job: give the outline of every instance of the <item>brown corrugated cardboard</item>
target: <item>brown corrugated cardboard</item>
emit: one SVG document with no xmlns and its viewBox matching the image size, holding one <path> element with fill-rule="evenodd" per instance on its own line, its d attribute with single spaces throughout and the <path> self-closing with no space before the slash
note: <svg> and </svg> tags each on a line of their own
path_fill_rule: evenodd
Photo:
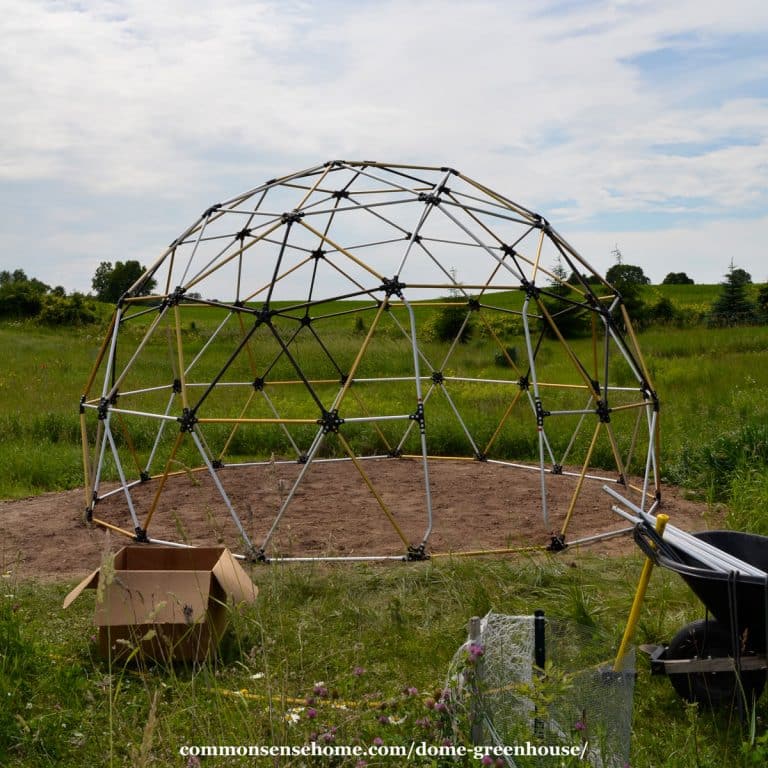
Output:
<svg viewBox="0 0 768 768">
<path fill-rule="evenodd" d="M 228 602 L 230 598 L 236 603 L 255 601 L 258 591 L 248 575 L 231 553 L 223 547 L 205 548 L 179 548 L 154 545 L 130 545 L 117 552 L 111 565 L 93 572 L 68 594 L 64 602 L 65 609 L 86 589 L 98 589 L 94 622 L 99 628 L 99 644 L 102 655 L 125 656 L 137 648 L 143 656 L 161 661 L 184 660 L 201 660 L 216 650 L 228 623 Z"/>
</svg>

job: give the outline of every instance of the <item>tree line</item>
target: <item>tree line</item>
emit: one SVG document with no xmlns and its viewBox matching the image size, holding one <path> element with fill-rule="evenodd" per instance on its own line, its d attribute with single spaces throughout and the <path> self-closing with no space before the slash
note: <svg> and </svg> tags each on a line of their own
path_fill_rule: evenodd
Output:
<svg viewBox="0 0 768 768">
<path fill-rule="evenodd" d="M 768 324 L 768 284 L 758 285 L 756 291 L 749 273 L 731 263 L 716 298 L 709 308 L 703 312 L 680 308 L 665 295 L 647 300 L 649 292 L 642 289 L 652 283 L 640 266 L 623 263 L 617 248 L 618 261 L 606 271 L 605 280 L 618 291 L 634 326 L 638 329 L 662 325 L 674 326 L 703 325 L 710 327 Z M 598 276 L 566 271 L 559 260 L 550 270 L 552 277 L 547 286 L 541 289 L 540 299 L 549 314 L 557 317 L 558 332 L 568 338 L 588 335 L 591 331 L 590 313 L 585 309 L 578 309 L 584 297 L 574 289 L 586 285 L 597 288 L 604 283 Z M 467 342 L 477 332 L 485 332 L 462 305 L 444 307 L 437 312 L 428 326 L 428 331 L 434 338 L 449 342 L 461 334 L 460 342 Z M 661 285 L 693 285 L 694 281 L 684 272 L 669 272 Z M 513 319 L 508 319 L 505 326 L 493 329 L 501 336 L 510 336 L 520 332 Z M 554 333 L 547 323 L 542 322 L 543 333 L 550 335 Z M 563 311 L 563 306 L 571 300 L 572 311 Z M 623 316 L 617 312 L 615 320 L 623 326 Z"/>
<path fill-rule="evenodd" d="M 92 286 L 95 295 L 73 292 L 68 294 L 62 286 L 53 287 L 34 277 L 30 277 L 21 269 L 0 271 L 0 319 L 21 320 L 31 318 L 48 325 L 83 325 L 97 322 L 100 318 L 96 301 L 114 304 L 134 284 L 139 280 L 146 269 L 137 261 L 130 260 L 123 262 L 100 262 L 92 280 Z M 157 282 L 149 278 L 144 284 L 145 290 L 151 291 Z"/>
<path fill-rule="evenodd" d="M 735 266 L 732 260 L 720 286 L 718 296 L 706 312 L 694 321 L 713 327 L 722 327 L 768 323 L 768 284 L 761 284 L 754 292 L 752 276 L 745 270 Z M 642 288 L 651 282 L 640 266 L 623 263 L 617 248 L 618 261 L 607 270 L 604 278 L 619 292 L 631 318 L 639 327 L 656 324 L 684 324 L 685 314 L 667 297 L 661 296 L 654 301 L 644 300 Z M 695 281 L 684 272 L 669 272 L 664 279 L 661 285 L 693 285 Z M 570 290 L 562 285 L 565 272 L 561 266 L 554 269 L 555 278 L 552 282 L 552 288 L 557 293 Z M 593 284 L 601 282 L 596 277 L 571 273 L 567 280 L 572 286 L 584 282 Z"/>
<path fill-rule="evenodd" d="M 115 304 L 141 277 L 146 270 L 137 260 L 100 262 L 92 280 L 93 295 L 76 292 L 68 294 L 62 286 L 51 287 L 37 278 L 27 276 L 22 269 L 0 271 L 0 319 L 20 319 L 33 318 L 45 324 L 80 325 L 95 322 L 101 317 L 94 300 Z M 716 327 L 768 323 L 768 284 L 759 285 L 755 292 L 751 275 L 731 262 L 717 297 L 707 313 L 694 321 Z M 648 302 L 643 296 L 643 287 L 651 283 L 640 266 L 624 263 L 617 248 L 617 262 L 606 271 L 605 279 L 619 291 L 630 316 L 639 327 L 657 324 L 684 324 L 685 317 L 669 298 L 663 296 Z M 600 282 L 598 277 L 566 272 L 560 262 L 552 268 L 553 279 L 545 291 L 554 297 L 566 296 L 579 284 Z M 465 313 L 459 310 L 454 317 L 436 317 L 436 336 L 451 336 L 464 321 Z M 575 313 L 570 317 L 561 315 L 562 330 L 570 335 L 577 335 L 586 328 L 584 318 Z M 669 272 L 661 285 L 695 284 L 685 272 Z M 147 278 L 141 288 L 148 293 L 154 289 L 156 280 Z M 471 323 L 464 332 L 465 339 L 471 335 Z"/>
</svg>

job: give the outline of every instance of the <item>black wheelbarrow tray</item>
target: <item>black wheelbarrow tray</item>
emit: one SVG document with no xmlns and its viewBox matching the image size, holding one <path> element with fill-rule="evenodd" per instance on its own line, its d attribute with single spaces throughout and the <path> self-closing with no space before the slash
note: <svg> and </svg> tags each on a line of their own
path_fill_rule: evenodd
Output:
<svg viewBox="0 0 768 768">
<path fill-rule="evenodd" d="M 647 524 L 641 523 L 635 528 L 635 542 L 656 564 L 679 574 L 707 608 L 707 618 L 683 626 L 667 646 L 640 646 L 651 656 L 651 674 L 666 674 L 679 696 L 686 700 L 716 707 L 735 702 L 735 696 L 742 696 L 741 702 L 750 703 L 760 697 L 766 682 L 766 644 L 768 616 L 768 578 L 741 573 L 720 571 L 704 566 L 690 553 L 665 541 Z M 696 538 L 763 571 L 768 572 L 768 537 L 733 531 L 709 531 L 691 534 Z"/>
</svg>

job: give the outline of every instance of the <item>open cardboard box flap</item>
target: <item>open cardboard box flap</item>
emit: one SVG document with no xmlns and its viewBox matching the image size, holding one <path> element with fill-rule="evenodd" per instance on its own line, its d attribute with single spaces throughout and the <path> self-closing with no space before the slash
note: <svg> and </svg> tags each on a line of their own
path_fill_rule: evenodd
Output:
<svg viewBox="0 0 768 768">
<path fill-rule="evenodd" d="M 185 548 L 163 547 L 155 545 L 130 545 L 119 550 L 114 556 L 114 565 L 115 577 L 119 576 L 124 585 L 130 588 L 130 584 L 125 583 L 126 578 L 133 579 L 139 572 L 153 572 L 156 579 L 159 572 L 179 573 L 188 572 L 192 574 L 204 571 L 211 572 L 228 597 L 232 597 L 235 602 L 254 602 L 258 595 L 258 589 L 247 573 L 228 549 L 221 547 L 199 548 Z M 98 586 L 102 568 L 98 568 L 77 585 L 65 598 L 63 607 L 67 608 L 87 589 L 94 589 Z M 190 576 L 198 586 L 200 577 Z"/>
<path fill-rule="evenodd" d="M 154 545 L 129 545 L 114 555 L 113 563 L 105 568 L 108 578 L 101 568 L 91 573 L 66 596 L 62 607 L 67 608 L 87 589 L 96 589 L 102 579 L 106 579 L 95 612 L 95 624 L 101 628 L 160 626 L 183 628 L 213 622 L 219 630 L 226 624 L 225 605 L 230 598 L 237 602 L 255 602 L 259 590 L 234 556 L 224 547 L 196 548 L 177 548 Z"/>
</svg>

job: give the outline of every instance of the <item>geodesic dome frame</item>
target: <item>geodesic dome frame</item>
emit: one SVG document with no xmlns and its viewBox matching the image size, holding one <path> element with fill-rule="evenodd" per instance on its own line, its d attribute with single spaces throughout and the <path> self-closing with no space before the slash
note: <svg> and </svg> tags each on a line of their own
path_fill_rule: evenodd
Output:
<svg viewBox="0 0 768 768">
<path fill-rule="evenodd" d="M 335 160 L 264 184 L 210 208 L 170 245 L 119 301 L 80 402 L 88 521 L 139 541 L 153 541 L 148 533 L 170 476 L 201 471 L 210 477 L 249 557 L 269 560 L 272 540 L 312 466 L 345 461 L 359 477 L 395 534 L 400 551 L 382 557 L 426 558 L 434 521 L 430 463 L 441 458 L 466 459 L 539 472 L 541 519 L 550 525 L 549 483 L 563 475 L 574 481 L 560 527 L 548 546 L 562 548 L 585 481 L 619 483 L 643 510 L 659 498 L 658 401 L 621 297 L 544 218 L 451 168 Z M 245 530 L 237 502 L 227 490 L 226 473 L 236 468 L 288 464 L 299 467 L 275 510 L 262 516 L 263 534 L 258 542 Z M 421 532 L 405 531 L 398 521 L 397 496 L 378 487 L 365 461 L 411 459 L 422 480 L 424 519 Z M 462 342 L 472 324 L 496 351 L 494 365 L 468 363 Z M 513 455 L 512 425 L 526 423 L 538 461 L 527 463 Z M 122 499 L 123 518 L 97 514 L 101 501 Z M 612 473 L 595 473 L 590 467 L 602 442 Z M 143 508 L 136 501 L 136 488 L 154 484 Z M 449 331 L 436 329 L 436 318 L 447 318 Z M 442 428 L 442 443 L 433 451 L 433 435 Z M 445 446 L 460 445 L 450 458 Z M 577 324 L 580 340 L 570 338 Z"/>
</svg>

